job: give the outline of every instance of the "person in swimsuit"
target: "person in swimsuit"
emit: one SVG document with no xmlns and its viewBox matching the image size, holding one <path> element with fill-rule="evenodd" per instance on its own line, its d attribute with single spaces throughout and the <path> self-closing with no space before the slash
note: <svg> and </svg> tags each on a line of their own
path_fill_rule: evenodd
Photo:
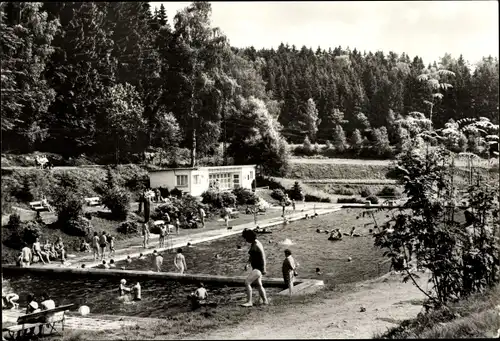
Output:
<svg viewBox="0 0 500 341">
<path fill-rule="evenodd" d="M 194 292 L 187 296 L 189 301 L 190 299 L 192 311 L 193 310 L 195 310 L 199 308 L 204 304 L 205 304 L 207 299 L 208 299 L 208 294 L 206 289 L 205 288 L 203 283 L 199 283 L 198 287 Z"/>
<path fill-rule="evenodd" d="M 113 255 L 115 255 L 115 251 L 116 252 L 114 243 L 115 241 L 115 237 L 113 236 L 109 236 L 109 242 L 110 254 L 110 258 Z"/>
<path fill-rule="evenodd" d="M 27 299 L 28 305 L 25 313 L 28 314 L 39 312 L 41 311 L 38 304 L 35 300 L 35 296 L 33 294 L 29 294 Z"/>
<path fill-rule="evenodd" d="M 292 296 L 292 292 L 294 284 L 294 281 L 296 274 L 297 263 L 295 261 L 290 250 L 286 249 L 284 252 L 285 256 L 285 260 L 283 261 L 282 268 L 282 272 L 284 281 L 286 286 L 289 290 L 289 295 Z"/>
<path fill-rule="evenodd" d="M 257 234 L 252 230 L 246 229 L 241 233 L 246 242 L 251 244 L 249 251 L 249 262 L 252 268 L 252 270 L 246 279 L 245 283 L 247 298 L 247 302 L 241 305 L 247 307 L 253 306 L 252 297 L 252 283 L 256 283 L 257 288 L 264 305 L 268 305 L 268 301 L 265 290 L 262 284 L 262 276 L 266 274 L 266 262 L 264 250 L 262 244 L 257 239 Z"/>
<path fill-rule="evenodd" d="M 159 248 L 163 248 L 164 247 L 165 235 L 167 231 L 167 227 L 165 224 L 160 226 L 159 241 Z"/>
<path fill-rule="evenodd" d="M 42 264 L 46 264 L 45 260 L 44 262 L 44 257 L 46 257 L 47 262 L 50 263 L 49 257 L 47 253 L 43 252 L 42 249 L 41 244 L 39 240 L 39 237 L 37 237 L 35 241 L 35 243 L 33 243 L 33 254 L 39 257 L 39 259 L 44 263 Z"/>
<path fill-rule="evenodd" d="M 156 271 L 157 272 L 161 272 L 161 267 L 163 263 L 163 257 L 155 250 L 154 249 L 153 256 L 153 265 Z"/>
<path fill-rule="evenodd" d="M 141 295 L 141 287 L 139 282 L 137 282 L 135 286 L 132 287 L 133 300 L 135 301 L 139 301 L 142 300 Z"/>
<path fill-rule="evenodd" d="M 130 293 L 131 292 L 131 288 L 128 288 L 126 285 L 126 281 L 125 279 L 121 279 L 119 287 L 119 294 L 120 296 L 124 296 L 126 293 Z"/>
<path fill-rule="evenodd" d="M 99 238 L 99 244 L 101 251 L 101 258 L 103 261 L 105 257 L 105 253 L 108 242 L 107 238 L 106 233 L 104 230 Z"/>
<path fill-rule="evenodd" d="M 15 302 L 19 299 L 19 296 L 17 294 L 13 293 L 5 293 L 4 288 L 2 288 L 2 309 L 4 305 L 5 306 L 8 307 L 9 303 L 11 305 L 10 309 L 16 309 L 19 305 L 19 304 Z"/>
<path fill-rule="evenodd" d="M 143 241 L 143 247 L 146 248 L 148 247 L 150 234 L 148 223 L 144 223 L 142 227 Z"/>
<path fill-rule="evenodd" d="M 99 257 L 99 237 L 97 232 L 94 232 L 94 235 L 92 239 L 92 245 L 94 257 L 94 261 L 98 259 Z"/>
<path fill-rule="evenodd" d="M 26 243 L 24 243 L 24 247 L 21 249 L 20 262 L 20 266 L 23 267 L 27 267 L 31 264 L 33 256 L 31 249 L 28 247 Z"/>
<path fill-rule="evenodd" d="M 186 261 L 184 255 L 182 254 L 182 250 L 180 247 L 178 250 L 177 248 L 177 253 L 174 259 L 174 264 L 179 273 L 183 274 L 187 269 Z"/>
<path fill-rule="evenodd" d="M 66 255 L 63 241 L 62 241 L 61 237 L 57 237 L 56 243 L 54 245 L 55 250 L 58 256 L 59 254 L 60 256 L 62 261 L 65 261 L 66 259 Z"/>
</svg>

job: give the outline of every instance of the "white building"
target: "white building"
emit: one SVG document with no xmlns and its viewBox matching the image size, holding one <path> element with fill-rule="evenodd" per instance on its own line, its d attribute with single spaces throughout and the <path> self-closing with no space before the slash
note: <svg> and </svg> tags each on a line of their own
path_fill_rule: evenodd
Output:
<svg viewBox="0 0 500 341">
<path fill-rule="evenodd" d="M 230 190 L 241 187 L 243 188 L 252 189 L 252 183 L 255 179 L 256 173 L 256 169 L 255 165 L 233 165 L 229 166 L 200 167 L 190 168 L 175 168 L 150 171 L 149 176 L 151 188 L 166 187 L 171 191 L 176 188 L 193 196 L 202 196 L 200 195 L 211 188 L 217 188 L 222 191 L 226 190 Z"/>
</svg>

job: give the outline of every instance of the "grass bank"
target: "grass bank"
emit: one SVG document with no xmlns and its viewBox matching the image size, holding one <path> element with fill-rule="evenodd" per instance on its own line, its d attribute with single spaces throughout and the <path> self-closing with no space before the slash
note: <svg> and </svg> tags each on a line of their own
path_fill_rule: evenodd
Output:
<svg viewBox="0 0 500 341">
<path fill-rule="evenodd" d="M 324 163 L 291 163 L 290 168 L 286 176 L 287 178 L 298 179 L 384 179 L 388 178 L 389 166 L 376 164 L 346 164 Z"/>
<path fill-rule="evenodd" d="M 498 333 L 500 330 L 500 285 L 498 285 L 484 293 L 475 295 L 467 299 L 460 301 L 445 308 L 425 314 L 421 314 L 415 319 L 404 321 L 400 325 L 389 330 L 383 334 L 374 336 L 374 338 L 403 339 L 412 339 L 416 338 L 433 339 L 479 338 L 499 338 Z"/>
</svg>

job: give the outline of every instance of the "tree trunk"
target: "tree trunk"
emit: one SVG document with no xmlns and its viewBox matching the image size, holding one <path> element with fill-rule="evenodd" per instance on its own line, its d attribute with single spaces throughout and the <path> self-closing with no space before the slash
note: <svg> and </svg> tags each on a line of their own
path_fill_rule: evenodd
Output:
<svg viewBox="0 0 500 341">
<path fill-rule="evenodd" d="M 196 165 L 196 128 L 193 129 L 192 141 L 191 158 L 191 167 L 195 167 Z"/>
</svg>

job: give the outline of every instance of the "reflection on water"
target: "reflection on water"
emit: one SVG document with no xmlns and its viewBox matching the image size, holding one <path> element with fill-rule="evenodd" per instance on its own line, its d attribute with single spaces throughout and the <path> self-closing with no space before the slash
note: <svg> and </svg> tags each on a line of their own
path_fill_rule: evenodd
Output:
<svg viewBox="0 0 500 341">
<path fill-rule="evenodd" d="M 189 310 L 188 302 L 186 296 L 197 288 L 192 284 L 182 284 L 174 281 L 140 280 L 142 291 L 142 301 L 132 302 L 119 297 L 118 292 L 119 279 L 114 280 L 107 278 L 103 279 L 65 276 L 58 275 L 57 281 L 51 276 L 36 274 L 16 275 L 6 277 L 13 291 L 20 296 L 19 302 L 21 307 L 25 307 L 27 295 L 31 292 L 38 296 L 45 291 L 54 299 L 57 305 L 74 303 L 76 311 L 80 305 L 88 305 L 91 313 L 102 314 L 109 314 L 144 317 L 162 317 L 171 316 L 180 312 Z M 244 287 L 220 287 L 205 285 L 212 300 L 222 305 L 227 304 L 237 304 L 244 296 Z M 127 277 L 127 286 L 135 284 L 138 279 Z M 275 293 L 281 289 L 271 288 L 270 293 Z"/>
</svg>

